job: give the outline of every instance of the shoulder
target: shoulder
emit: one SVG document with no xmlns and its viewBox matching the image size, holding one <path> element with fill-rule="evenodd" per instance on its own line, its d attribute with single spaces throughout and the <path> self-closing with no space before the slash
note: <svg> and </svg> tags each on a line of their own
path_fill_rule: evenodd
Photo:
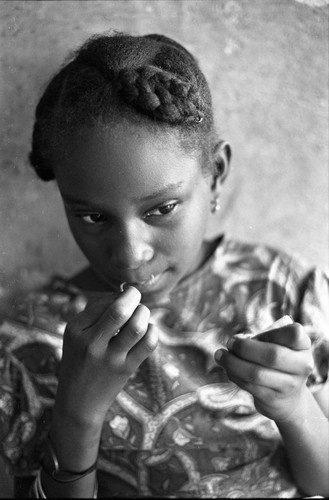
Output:
<svg viewBox="0 0 329 500">
<path fill-rule="evenodd" d="M 253 279 L 268 275 L 271 280 L 276 280 L 282 283 L 286 282 L 290 279 L 301 283 L 312 274 L 325 275 L 322 271 L 313 267 L 300 256 L 296 254 L 291 254 L 281 249 L 269 245 L 229 239 L 224 240 L 223 244 L 218 246 L 215 253 L 214 265 L 217 270 L 225 269 L 242 274 Z"/>
<path fill-rule="evenodd" d="M 262 280 L 267 279 L 276 280 L 281 283 L 285 282 L 289 274 L 294 268 L 299 273 L 301 272 L 300 265 L 292 256 L 281 250 L 264 244 L 258 244 L 230 239 L 225 239 L 222 244 L 217 247 L 214 257 L 213 266 L 213 272 L 218 275 L 223 274 L 230 274 L 239 275 L 242 280 L 249 281 Z"/>
<path fill-rule="evenodd" d="M 232 295 L 249 297 L 248 302 L 252 301 L 258 304 L 276 304 L 279 313 L 291 315 L 296 320 L 303 319 L 305 322 L 305 314 L 308 310 L 308 316 L 316 316 L 327 317 L 327 313 L 329 301 L 329 283 L 327 273 L 311 266 L 300 257 L 267 245 L 250 243 L 227 239 L 217 247 L 212 264 L 212 274 L 217 276 L 221 284 L 226 291 L 230 291 Z"/>
</svg>

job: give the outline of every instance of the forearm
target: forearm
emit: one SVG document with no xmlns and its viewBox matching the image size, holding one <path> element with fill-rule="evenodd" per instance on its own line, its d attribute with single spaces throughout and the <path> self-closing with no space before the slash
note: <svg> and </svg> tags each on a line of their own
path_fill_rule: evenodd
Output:
<svg viewBox="0 0 329 500">
<path fill-rule="evenodd" d="M 93 423 L 93 424 L 84 422 L 61 415 L 55 415 L 50 430 L 50 434 L 59 464 L 60 468 L 64 470 L 78 472 L 86 470 L 96 462 L 98 454 L 100 437 L 102 425 Z M 92 498 L 94 493 L 95 483 L 95 471 L 82 478 L 70 483 L 62 483 L 54 480 L 45 471 L 51 469 L 53 465 L 48 447 L 47 446 L 44 464 L 45 468 L 41 472 L 41 480 L 44 491 L 47 497 L 88 498 Z"/>
<path fill-rule="evenodd" d="M 305 389 L 301 403 L 296 410 L 289 421 L 280 422 L 276 422 L 283 439 L 293 475 L 298 486 L 302 493 L 309 495 L 321 495 L 325 497 L 329 497 L 329 422 L 309 390 Z"/>
</svg>

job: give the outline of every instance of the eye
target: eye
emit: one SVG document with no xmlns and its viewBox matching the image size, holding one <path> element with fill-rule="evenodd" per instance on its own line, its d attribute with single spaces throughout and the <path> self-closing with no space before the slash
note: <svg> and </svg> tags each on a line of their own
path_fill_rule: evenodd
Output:
<svg viewBox="0 0 329 500">
<path fill-rule="evenodd" d="M 166 204 L 150 210 L 146 213 L 146 217 L 155 216 L 155 217 L 159 217 L 168 215 L 173 212 L 176 208 L 177 206 L 177 202 L 172 202 L 167 204 Z"/>
<path fill-rule="evenodd" d="M 92 214 L 87 214 L 83 215 L 81 214 L 76 216 L 78 217 L 85 223 L 89 225 L 94 225 L 102 223 L 106 221 L 107 220 L 106 216 L 103 215 L 99 213 L 96 213 Z"/>
</svg>

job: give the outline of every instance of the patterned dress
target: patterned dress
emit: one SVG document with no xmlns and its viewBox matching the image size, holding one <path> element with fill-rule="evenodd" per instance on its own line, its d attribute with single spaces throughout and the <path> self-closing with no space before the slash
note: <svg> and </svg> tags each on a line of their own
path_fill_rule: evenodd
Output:
<svg viewBox="0 0 329 500">
<path fill-rule="evenodd" d="M 329 349 L 329 289 L 326 275 L 317 270 L 310 270 L 297 260 L 272 248 L 241 243 L 222 238 L 215 251 L 202 268 L 183 280 L 172 293 L 168 301 L 151 310 L 152 318 L 159 325 L 160 341 L 157 349 L 129 380 L 109 409 L 102 430 L 98 462 L 99 497 L 157 497 L 180 498 L 295 497 L 300 495 L 291 476 L 283 444 L 275 423 L 257 412 L 251 395 L 228 380 L 224 371 L 214 362 L 213 355 L 234 333 L 263 330 L 283 315 L 288 315 L 305 326 L 312 341 L 315 368 L 307 383 L 313 392 L 319 389 L 328 377 Z M 84 309 L 89 296 L 60 277 L 54 277 L 49 285 L 19 301 L 12 316 L 2 324 L 0 331 L 0 440 L 1 452 L 12 473 L 18 476 L 34 475 L 39 467 L 56 392 L 58 367 L 61 356 L 62 336 L 68 319 Z"/>
</svg>

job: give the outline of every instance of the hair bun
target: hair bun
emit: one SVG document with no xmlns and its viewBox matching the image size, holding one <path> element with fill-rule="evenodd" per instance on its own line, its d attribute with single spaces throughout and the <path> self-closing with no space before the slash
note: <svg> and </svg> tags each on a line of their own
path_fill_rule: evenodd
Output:
<svg viewBox="0 0 329 500">
<path fill-rule="evenodd" d="M 176 124 L 184 122 L 196 122 L 198 118 L 203 113 L 200 109 L 200 100 L 193 83 L 182 81 L 174 75 L 157 67 L 150 65 L 138 68 L 128 69 L 127 68 L 120 70 L 116 78 L 117 90 L 120 97 L 127 103 L 135 107 L 141 111 L 153 117 L 169 123 Z"/>
</svg>

